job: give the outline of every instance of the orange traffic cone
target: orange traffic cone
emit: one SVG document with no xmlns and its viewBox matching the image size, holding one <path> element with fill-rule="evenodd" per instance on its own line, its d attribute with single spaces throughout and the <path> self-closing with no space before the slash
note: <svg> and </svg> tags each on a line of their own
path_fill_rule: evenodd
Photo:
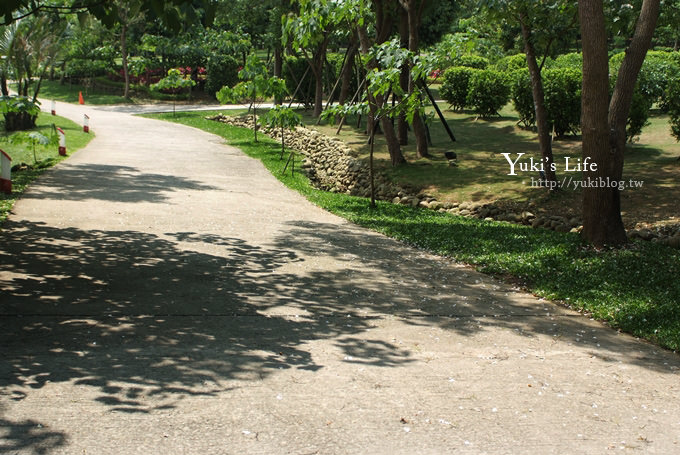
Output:
<svg viewBox="0 0 680 455">
<path fill-rule="evenodd" d="M 84 105 L 84 100 L 81 90 L 79 93 L 79 103 L 80 105 Z"/>
</svg>

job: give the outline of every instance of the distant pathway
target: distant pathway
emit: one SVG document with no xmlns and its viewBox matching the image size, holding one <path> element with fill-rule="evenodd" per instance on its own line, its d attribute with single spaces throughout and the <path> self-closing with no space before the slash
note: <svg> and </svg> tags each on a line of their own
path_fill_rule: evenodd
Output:
<svg viewBox="0 0 680 455">
<path fill-rule="evenodd" d="M 435 454 L 458 453 L 525 454 L 680 453 L 680 358 L 470 270 L 407 247 L 330 215 L 284 187 L 259 164 L 216 137 L 187 127 L 132 116 L 118 109 L 58 104 L 58 113 L 78 121 L 87 112 L 96 137 L 88 146 L 43 175 L 21 199 L 0 234 L 0 454 Z"/>
</svg>

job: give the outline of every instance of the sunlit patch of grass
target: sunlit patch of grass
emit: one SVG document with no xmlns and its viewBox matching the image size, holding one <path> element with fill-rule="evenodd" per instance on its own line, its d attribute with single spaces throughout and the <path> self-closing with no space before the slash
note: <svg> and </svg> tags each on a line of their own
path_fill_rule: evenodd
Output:
<svg viewBox="0 0 680 455">
<path fill-rule="evenodd" d="M 12 159 L 12 166 L 27 164 L 20 169 L 12 173 L 12 194 L 0 194 L 0 222 L 6 219 L 16 201 L 21 197 L 27 186 L 47 169 L 66 158 L 58 155 L 58 146 L 43 147 L 43 146 L 36 147 L 36 163 L 33 153 L 33 149 L 30 145 L 20 144 L 11 144 L 10 136 L 18 133 L 8 133 L 3 130 L 0 134 L 0 149 L 4 150 Z M 94 137 L 93 133 L 84 133 L 81 126 L 65 118 L 41 113 L 37 120 L 35 130 L 46 136 L 52 135 L 55 126 L 61 128 L 66 134 L 67 154 L 72 154 L 86 145 Z"/>
</svg>

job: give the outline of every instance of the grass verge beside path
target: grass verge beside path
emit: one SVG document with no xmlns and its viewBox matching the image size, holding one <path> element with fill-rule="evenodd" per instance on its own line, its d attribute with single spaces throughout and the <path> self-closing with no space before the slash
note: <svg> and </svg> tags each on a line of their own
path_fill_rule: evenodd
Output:
<svg viewBox="0 0 680 455">
<path fill-rule="evenodd" d="M 13 144 L 9 142 L 8 137 L 15 133 L 7 133 L 3 130 L 0 134 L 0 149 L 4 150 L 12 159 L 12 167 L 26 163 L 25 169 L 12 172 L 12 194 L 0 193 L 0 223 L 6 219 L 16 201 L 21 197 L 27 186 L 48 168 L 67 158 L 58 155 L 58 145 L 36 147 L 36 153 L 37 163 L 34 159 L 32 146 L 24 144 Z M 65 131 L 66 139 L 67 154 L 70 155 L 85 146 L 95 136 L 91 133 L 84 133 L 81 126 L 63 117 L 49 115 L 41 112 L 36 123 L 36 128 L 30 131 L 36 131 L 48 137 L 53 134 L 53 124 Z"/>
<path fill-rule="evenodd" d="M 147 115 L 149 117 L 178 122 L 219 135 L 251 157 L 260 159 L 269 170 L 287 186 L 302 193 L 312 202 L 359 225 L 367 227 L 414 246 L 473 265 L 479 270 L 517 283 L 539 296 L 564 302 L 574 309 L 585 312 L 619 329 L 677 351 L 680 346 L 680 251 L 648 242 L 634 242 L 627 249 L 596 251 L 583 245 L 576 234 L 568 234 L 499 222 L 489 222 L 379 201 L 375 209 L 369 208 L 367 199 L 315 190 L 303 174 L 281 174 L 285 161 L 279 160 L 280 144 L 262 135 L 259 143 L 254 143 L 252 131 L 204 119 L 208 112 L 187 113 Z"/>
</svg>

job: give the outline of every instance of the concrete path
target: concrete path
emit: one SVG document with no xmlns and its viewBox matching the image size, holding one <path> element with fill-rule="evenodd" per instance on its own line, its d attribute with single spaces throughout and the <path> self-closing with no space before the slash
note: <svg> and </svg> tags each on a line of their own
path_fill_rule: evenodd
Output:
<svg viewBox="0 0 680 455">
<path fill-rule="evenodd" d="M 12 454 L 527 454 L 680 453 L 680 358 L 463 267 L 421 252 L 355 226 L 325 212 L 283 187 L 258 163 L 211 135 L 188 128 L 103 109 L 59 104 L 59 114 L 78 120 L 87 112 L 96 136 L 89 146 L 44 175 L 17 204 L 0 237 L 0 452 Z"/>
</svg>

